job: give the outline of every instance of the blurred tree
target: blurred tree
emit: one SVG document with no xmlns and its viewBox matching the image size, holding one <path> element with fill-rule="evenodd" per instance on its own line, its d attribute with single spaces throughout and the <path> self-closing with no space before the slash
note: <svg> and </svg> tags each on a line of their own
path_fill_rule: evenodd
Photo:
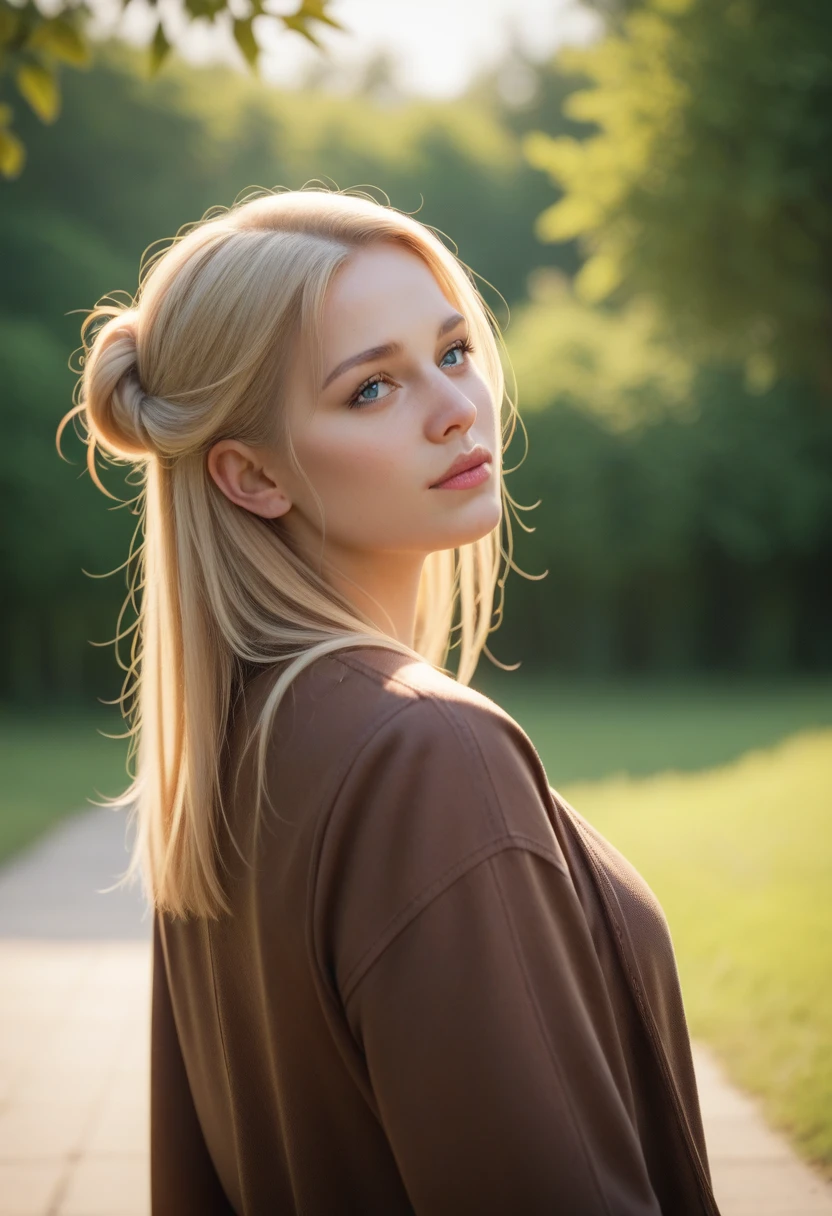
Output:
<svg viewBox="0 0 832 1216">
<path fill-rule="evenodd" d="M 506 335 L 531 448 L 519 426 L 505 462 L 511 494 L 520 504 L 542 503 L 515 530 L 517 565 L 543 581 L 509 578 L 505 622 L 493 643 L 499 659 L 582 672 L 707 666 L 757 671 L 776 665 L 812 671 L 832 667 L 832 639 L 825 616 L 832 591 L 832 416 L 806 384 L 787 379 L 751 398 L 734 368 L 702 370 L 662 337 L 660 309 L 640 298 L 613 307 L 583 303 L 570 288 L 575 244 L 540 245 L 531 227 L 553 193 L 546 174 L 530 166 L 521 153 L 521 136 L 536 124 L 558 131 L 556 65 L 541 65 L 536 94 L 512 86 L 504 99 L 493 89 L 449 101 L 404 101 L 271 88 L 231 68 L 194 68 L 176 58 L 153 82 L 143 78 L 143 53 L 117 42 L 98 46 L 92 70 L 67 76 L 62 123 L 48 126 L 24 109 L 20 129 L 30 154 L 25 174 L 4 195 L 0 250 L 0 412 L 7 441 L 0 453 L 0 508 L 15 525 L 0 532 L 0 633 L 0 700 L 43 702 L 119 694 L 122 676 L 109 645 L 128 585 L 122 566 L 136 521 L 125 507 L 104 502 L 85 471 L 81 441 L 67 427 L 59 461 L 55 448 L 56 425 L 71 403 L 82 313 L 107 292 L 134 291 L 141 253 L 213 207 L 247 194 L 249 182 L 297 188 L 320 177 L 340 189 L 362 182 L 459 242 L 460 257 L 501 291 L 512 309 L 508 326 L 499 300 L 492 300 Z M 111 468 L 104 479 L 119 498 L 131 499 L 136 490 Z"/>
<path fill-rule="evenodd" d="M 586 302 L 619 301 L 645 292 L 658 302 L 668 322 L 696 359 L 734 359 L 744 367 L 748 387 L 762 391 L 781 373 L 808 376 L 832 394 L 832 213 L 828 205 L 832 190 L 832 5 L 805 0 L 774 6 L 767 0 L 645 0 L 629 12 L 620 10 L 612 32 L 591 47 L 563 49 L 558 60 L 563 71 L 581 72 L 594 83 L 572 93 L 564 104 L 569 116 L 598 124 L 598 133 L 580 143 L 567 135 L 528 134 L 524 147 L 531 162 L 548 173 L 565 194 L 538 217 L 537 233 L 544 242 L 579 239 L 588 256 L 576 279 L 577 294 Z"/>
<path fill-rule="evenodd" d="M 514 580 L 495 653 L 510 663 L 519 658 L 565 671 L 716 669 L 753 672 L 831 668 L 832 644 L 825 616 L 832 588 L 832 414 L 813 385 L 783 378 L 764 392 L 748 394 L 736 367 L 692 365 L 661 339 L 657 313 L 641 300 L 614 311 L 584 304 L 548 274 L 533 286 L 534 299 L 515 310 L 507 341 L 529 440 L 528 455 L 507 481 L 514 499 L 542 505 L 523 519 L 533 534 L 519 536 L 514 560 L 529 574 L 550 573 L 541 583 Z M 521 462 L 526 445 L 521 434 L 504 460 L 508 470 Z"/>
<path fill-rule="evenodd" d="M 529 277 L 531 301 L 517 309 L 508 336 L 513 373 L 517 378 L 524 410 L 536 412 L 550 408 L 558 401 L 569 400 L 601 421 L 611 431 L 619 434 L 672 414 L 691 418 L 696 407 L 691 392 L 696 370 L 690 361 L 662 340 L 657 310 L 645 299 L 634 300 L 615 311 L 586 305 L 575 299 L 570 281 L 561 271 L 541 267 Z"/>
<path fill-rule="evenodd" d="M 91 45 L 85 29 L 93 10 L 82 0 L 69 0 L 47 17 L 33 1 L 0 0 L 0 84 L 5 78 L 13 80 L 17 90 L 43 122 L 51 123 L 58 117 L 62 103 L 57 69 L 61 62 L 77 67 L 88 67 L 91 60 Z M 300 0 L 294 12 L 286 15 L 273 14 L 264 7 L 264 0 L 246 0 L 251 10 L 245 17 L 237 17 L 227 0 L 183 0 L 186 14 L 192 19 L 208 19 L 213 22 L 222 14 L 229 14 L 234 39 L 252 70 L 257 74 L 260 48 L 253 25 L 256 18 L 268 18 L 301 35 L 318 47 L 315 23 L 322 23 L 338 29 L 344 28 L 326 12 L 332 0 Z M 13 110 L 7 102 L 0 105 L 0 174 L 8 179 L 18 177 L 25 164 L 25 145 L 11 129 Z M 148 55 L 150 75 L 155 75 L 172 49 L 160 14 Z M 119 0 L 122 12 L 130 0 Z M 155 9 L 158 0 L 148 0 Z"/>
</svg>

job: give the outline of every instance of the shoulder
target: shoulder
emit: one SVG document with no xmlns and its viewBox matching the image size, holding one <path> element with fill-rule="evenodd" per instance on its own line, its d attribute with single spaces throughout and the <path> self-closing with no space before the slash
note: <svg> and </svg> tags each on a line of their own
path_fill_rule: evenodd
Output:
<svg viewBox="0 0 832 1216">
<path fill-rule="evenodd" d="M 512 848 L 535 852 L 561 871 L 568 869 L 553 826 L 551 794 L 545 771 L 532 744 L 519 725 L 493 701 L 430 666 L 384 650 L 366 648 L 326 659 L 358 692 L 360 731 L 321 824 L 314 873 L 316 920 L 326 939 L 339 943 L 336 953 L 355 964 L 357 945 L 398 930 L 467 871 L 496 854 Z"/>
<path fill-rule="evenodd" d="M 377 792 L 380 798 L 404 783 L 423 814 L 441 813 L 440 807 L 452 800 L 456 819 L 472 813 L 499 832 L 516 830 L 521 826 L 523 802 L 535 797 L 549 803 L 548 778 L 534 745 L 520 725 L 497 703 L 428 663 L 387 648 L 361 645 L 323 655 L 297 673 L 283 690 L 268 738 L 269 757 L 275 768 L 304 788 L 325 806 L 348 801 L 350 792 L 360 788 L 363 796 Z M 277 694 L 284 663 L 261 672 L 246 686 L 244 720 L 250 725 L 264 713 Z"/>
<path fill-rule="evenodd" d="M 456 737 L 460 744 L 466 737 L 489 732 L 502 732 L 530 742 L 520 726 L 503 708 L 484 694 L 461 683 L 425 661 L 417 661 L 387 649 L 367 646 L 329 655 L 321 662 L 341 671 L 340 679 L 350 681 L 357 709 L 362 705 L 380 718 L 395 717 L 398 712 L 408 709 L 408 729 L 438 734 L 437 743 Z"/>
<path fill-rule="evenodd" d="M 358 771 L 369 764 L 369 773 L 381 779 L 392 770 L 407 771 L 415 764 L 428 764 L 439 789 L 444 788 L 458 806 L 471 797 L 485 799 L 504 828 L 507 813 L 522 802 L 521 787 L 530 782 L 547 799 L 549 787 L 544 767 L 534 745 L 520 725 L 498 703 L 430 665 L 381 648 L 364 647 L 331 656 L 326 660 L 349 686 L 352 710 L 366 737 L 363 750 L 355 749 L 352 766 Z M 506 782 L 511 782 L 514 796 L 510 798 Z"/>
<path fill-rule="evenodd" d="M 292 678 L 281 701 L 271 744 L 278 749 L 292 727 L 292 754 L 307 747 L 317 755 L 325 747 L 331 761 L 360 762 L 362 747 L 385 740 L 389 745 L 430 746 L 433 757 L 452 756 L 457 763 L 482 768 L 485 758 L 482 753 L 496 748 L 492 761 L 507 751 L 512 758 L 519 750 L 530 764 L 543 768 L 532 742 L 516 721 L 488 696 L 464 685 L 427 662 L 380 646 L 361 645 L 319 656 Z M 256 717 L 273 695 L 287 664 L 280 664 L 259 673 L 245 688 L 246 720 Z M 311 727 L 307 732 L 300 728 L 303 722 Z"/>
</svg>

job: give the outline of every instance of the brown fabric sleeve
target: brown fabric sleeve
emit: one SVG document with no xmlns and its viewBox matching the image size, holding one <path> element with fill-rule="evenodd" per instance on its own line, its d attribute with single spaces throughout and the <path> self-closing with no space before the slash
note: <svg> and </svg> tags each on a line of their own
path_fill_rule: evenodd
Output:
<svg viewBox="0 0 832 1216">
<path fill-rule="evenodd" d="M 382 1122 L 416 1213 L 434 1216 L 520 1212 L 527 1216 L 656 1216 L 660 1213 L 631 1114 L 612 1011 L 582 909 L 568 875 L 534 850 L 509 845 L 479 858 L 411 918 L 344 995 L 347 1017 L 365 1055 Z"/>
<path fill-rule="evenodd" d="M 224 1192 L 207 1149 L 195 1109 L 180 1047 L 173 1012 L 157 917 L 154 913 L 151 1024 L 151 1081 L 150 1126 L 151 1216 L 236 1216 Z"/>
</svg>

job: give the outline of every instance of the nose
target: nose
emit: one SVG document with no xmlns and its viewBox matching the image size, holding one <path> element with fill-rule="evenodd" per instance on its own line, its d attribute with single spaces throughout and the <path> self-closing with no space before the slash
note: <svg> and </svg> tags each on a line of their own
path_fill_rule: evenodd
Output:
<svg viewBox="0 0 832 1216">
<path fill-rule="evenodd" d="M 478 412 L 477 405 L 466 393 L 462 386 L 436 368 L 436 377 L 427 387 L 427 396 L 430 403 L 426 425 L 429 437 L 434 441 L 443 439 L 454 428 L 464 434 L 475 422 Z"/>
</svg>

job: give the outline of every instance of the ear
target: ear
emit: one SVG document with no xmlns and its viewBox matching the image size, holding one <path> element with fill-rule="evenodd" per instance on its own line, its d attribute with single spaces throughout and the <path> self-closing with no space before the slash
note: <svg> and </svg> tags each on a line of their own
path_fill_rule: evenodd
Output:
<svg viewBox="0 0 832 1216">
<path fill-rule="evenodd" d="M 264 518 L 276 518 L 285 514 L 293 504 L 282 483 L 275 458 L 264 451 L 229 438 L 215 443 L 207 454 L 206 465 L 211 477 L 226 497 L 235 504 Z"/>
</svg>

